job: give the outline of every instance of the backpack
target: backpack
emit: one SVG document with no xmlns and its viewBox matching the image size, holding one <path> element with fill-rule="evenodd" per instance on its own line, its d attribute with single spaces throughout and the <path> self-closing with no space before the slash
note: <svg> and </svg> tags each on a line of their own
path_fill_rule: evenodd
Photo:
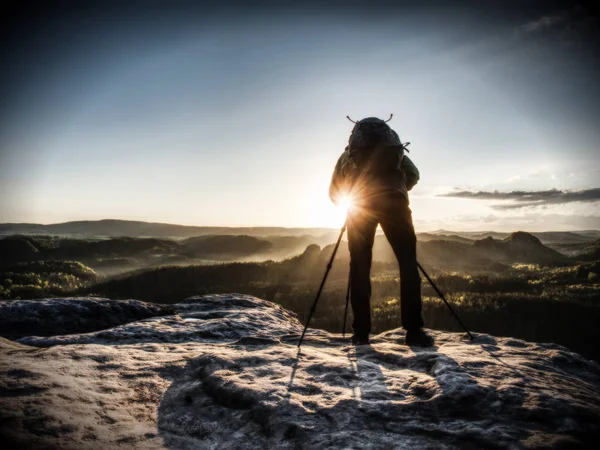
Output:
<svg viewBox="0 0 600 450">
<path fill-rule="evenodd" d="M 390 115 L 389 119 L 385 121 L 375 117 L 369 117 L 355 122 L 347 116 L 355 125 L 350 135 L 347 148 L 348 156 L 359 172 L 376 177 L 383 177 L 399 170 L 407 144 L 402 144 L 397 133 L 386 123 L 394 116 Z"/>
</svg>

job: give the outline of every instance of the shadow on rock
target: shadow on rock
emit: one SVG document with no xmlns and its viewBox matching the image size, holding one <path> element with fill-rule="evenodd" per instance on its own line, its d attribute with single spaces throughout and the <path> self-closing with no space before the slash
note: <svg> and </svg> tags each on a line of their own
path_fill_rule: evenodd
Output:
<svg viewBox="0 0 600 450">
<path fill-rule="evenodd" d="M 469 443 L 474 449 L 494 444 L 490 434 L 499 431 L 497 426 L 488 432 L 490 417 L 480 412 L 491 402 L 498 400 L 498 394 L 493 386 L 481 386 L 450 357 L 433 352 L 399 355 L 370 346 L 357 349 L 351 346 L 329 350 L 319 347 L 306 346 L 302 351 L 290 346 L 262 346 L 233 354 L 206 354 L 188 362 L 181 378 L 175 379 L 159 406 L 158 425 L 165 443 L 171 448 L 208 447 L 218 443 L 218 447 L 249 448 L 295 447 L 322 448 L 394 448 L 400 445 L 413 445 L 419 448 L 433 447 L 441 442 L 463 448 Z"/>
<path fill-rule="evenodd" d="M 219 346 L 219 352 L 210 351 L 190 361 L 165 394 L 159 407 L 158 426 L 165 443 L 169 448 L 325 448 L 441 448 L 577 448 L 586 448 L 597 436 L 597 405 L 580 405 L 574 393 L 556 396 L 543 379 L 536 378 L 528 364 L 511 361 L 511 350 L 526 351 L 516 343 L 484 342 L 467 346 L 462 341 L 440 343 L 439 349 L 413 349 L 382 338 L 369 346 L 331 345 L 319 331 L 299 350 L 293 345 L 247 340 L 232 346 Z"/>
</svg>

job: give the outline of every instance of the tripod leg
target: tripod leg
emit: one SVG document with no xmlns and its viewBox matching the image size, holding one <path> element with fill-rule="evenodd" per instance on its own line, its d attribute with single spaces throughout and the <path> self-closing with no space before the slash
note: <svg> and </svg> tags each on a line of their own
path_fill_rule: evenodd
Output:
<svg viewBox="0 0 600 450">
<path fill-rule="evenodd" d="M 324 276 L 318 290 L 316 297 L 312 306 L 302 334 L 298 344 L 298 349 L 301 345 L 306 332 L 312 316 L 316 308 L 317 303 L 321 294 L 330 270 L 331 270 L 334 259 L 340 244 L 341 240 L 346 229 L 346 221 L 341 229 L 340 233 L 329 262 L 326 269 Z"/>
<path fill-rule="evenodd" d="M 445 298 L 442 292 L 438 288 L 420 264 L 420 263 L 416 262 L 418 267 L 431 285 L 437 293 L 438 295 L 444 302 L 454 316 L 460 324 L 465 330 L 469 336 L 472 341 L 475 337 L 473 336 L 457 314 L 452 307 Z"/>
<path fill-rule="evenodd" d="M 350 298 L 351 292 L 351 277 L 349 273 L 347 291 L 346 296 L 345 300 L 346 300 L 345 310 L 344 317 L 342 332 L 343 337 L 345 337 L 346 322 L 347 318 L 348 306 Z"/>
</svg>

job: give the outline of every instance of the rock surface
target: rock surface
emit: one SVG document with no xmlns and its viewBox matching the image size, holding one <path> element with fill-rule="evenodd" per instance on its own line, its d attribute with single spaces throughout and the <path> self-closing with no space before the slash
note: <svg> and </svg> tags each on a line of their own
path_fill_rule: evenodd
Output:
<svg viewBox="0 0 600 450">
<path fill-rule="evenodd" d="M 175 313 L 172 307 L 134 300 L 121 300 L 117 301 L 97 298 L 55 298 L 51 299 L 0 301 L 0 322 L 1 328 L 0 335 L 14 339 L 34 334 L 44 336 L 86 332 L 100 330 L 132 322 L 150 317 Z"/>
<path fill-rule="evenodd" d="M 193 298 L 176 305 L 177 315 L 154 317 L 92 333 L 47 337 L 25 337 L 15 342 L 0 339 L 0 440 L 5 448 L 109 449 L 114 448 L 208 449 L 387 448 L 451 449 L 458 448 L 594 448 L 600 434 L 600 366 L 558 346 L 480 335 L 472 342 L 457 333 L 433 332 L 437 346 L 427 349 L 405 346 L 403 330 L 393 330 L 374 337 L 370 346 L 354 347 L 339 335 L 310 329 L 300 352 L 296 346 L 302 326 L 291 312 L 271 303 L 245 295 L 216 295 Z M 69 300 L 75 309 L 78 300 Z"/>
</svg>

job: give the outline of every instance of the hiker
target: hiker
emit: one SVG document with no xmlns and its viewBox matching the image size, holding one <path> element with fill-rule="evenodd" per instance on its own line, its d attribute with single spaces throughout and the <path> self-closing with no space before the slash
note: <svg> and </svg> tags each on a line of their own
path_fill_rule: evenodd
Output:
<svg viewBox="0 0 600 450">
<path fill-rule="evenodd" d="M 354 317 L 352 343 L 356 345 L 368 345 L 371 326 L 370 298 L 371 294 L 370 275 L 372 252 L 377 225 L 381 225 L 382 229 L 394 252 L 399 264 L 401 281 L 401 322 L 406 331 L 405 344 L 410 345 L 432 346 L 434 341 L 423 329 L 421 289 L 421 281 L 418 271 L 416 256 L 416 240 L 409 203 L 408 193 L 419 180 L 419 171 L 409 158 L 403 154 L 406 148 L 401 142 L 397 133 L 388 126 L 387 122 L 373 116 L 356 122 L 348 117 L 355 125 L 350 136 L 348 145 L 338 160 L 332 177 L 329 194 L 332 201 L 337 205 L 346 198 L 352 199 L 347 218 L 348 242 L 350 254 L 350 283 L 351 303 Z"/>
</svg>

